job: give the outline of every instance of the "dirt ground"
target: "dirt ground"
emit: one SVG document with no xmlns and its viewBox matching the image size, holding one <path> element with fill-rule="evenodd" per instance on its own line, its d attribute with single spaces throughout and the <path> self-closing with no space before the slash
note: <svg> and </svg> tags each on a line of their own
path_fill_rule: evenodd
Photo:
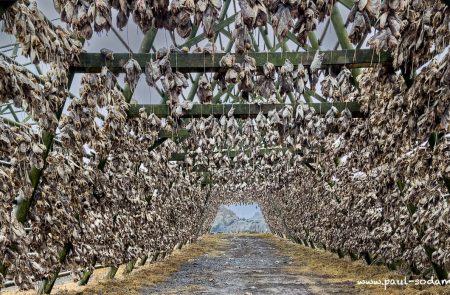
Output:
<svg viewBox="0 0 450 295">
<path fill-rule="evenodd" d="M 400 279 L 405 278 L 402 274 L 390 271 L 386 267 L 365 265 L 362 261 L 352 261 L 323 250 L 308 248 L 269 234 L 240 234 L 236 235 L 211 235 L 200 238 L 196 243 L 188 245 L 180 251 L 176 251 L 162 261 L 141 266 L 128 275 L 122 275 L 120 269 L 114 280 L 103 279 L 108 269 L 96 270 L 88 286 L 80 287 L 71 282 L 61 281 L 54 289 L 54 294 L 157 294 L 162 295 L 178 294 L 182 295 L 193 294 L 241 295 L 272 294 L 294 295 L 313 294 L 450 294 L 450 287 L 435 287 L 427 288 L 415 286 L 411 283 L 406 286 L 392 286 L 376 285 L 358 285 L 357 280 L 369 280 Z M 22 294 L 34 294 L 33 291 Z"/>
</svg>

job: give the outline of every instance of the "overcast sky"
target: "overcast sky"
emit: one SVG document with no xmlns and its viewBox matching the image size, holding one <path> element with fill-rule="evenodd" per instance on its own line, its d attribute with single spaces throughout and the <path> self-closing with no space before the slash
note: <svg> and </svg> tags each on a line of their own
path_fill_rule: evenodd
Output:
<svg viewBox="0 0 450 295">
<path fill-rule="evenodd" d="M 236 215 L 240 218 L 245 218 L 249 219 L 249 218 L 253 217 L 256 212 L 260 211 L 260 209 L 258 205 L 257 204 L 243 205 L 230 204 L 225 206 L 225 207 L 236 213 Z"/>
</svg>

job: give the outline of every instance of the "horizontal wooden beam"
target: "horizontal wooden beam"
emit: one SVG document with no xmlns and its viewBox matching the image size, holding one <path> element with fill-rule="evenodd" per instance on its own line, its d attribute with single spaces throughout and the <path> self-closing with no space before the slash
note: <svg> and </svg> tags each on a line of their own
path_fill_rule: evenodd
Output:
<svg viewBox="0 0 450 295">
<path fill-rule="evenodd" d="M 210 173 L 215 171 L 213 170 L 217 168 L 215 168 L 204 165 L 193 166 L 192 172 L 201 173 Z M 300 161 L 300 164 L 307 166 L 312 167 L 311 164 L 313 164 L 317 162 L 318 161 L 314 158 L 305 158 Z M 236 168 L 236 164 L 235 166 L 234 163 L 232 163 L 228 166 L 223 166 L 219 168 L 228 168 L 231 170 Z M 295 161 L 291 161 L 292 165 L 294 162 Z"/>
<path fill-rule="evenodd" d="M 168 139 L 172 139 L 173 141 L 177 142 L 181 141 L 185 139 L 189 136 L 189 131 L 186 129 L 179 129 L 177 130 L 171 131 L 167 131 L 163 130 L 159 132 L 159 139 L 164 139 L 164 140 Z"/>
<path fill-rule="evenodd" d="M 260 148 L 258 154 L 261 155 L 265 155 L 274 152 L 278 153 L 279 152 L 285 152 L 289 150 L 294 154 L 303 155 L 303 151 L 298 149 L 282 147 L 276 147 L 274 148 Z M 213 152 L 214 154 L 223 153 L 221 154 L 226 155 L 230 158 L 233 158 L 237 156 L 243 152 L 249 155 L 255 150 L 253 149 L 246 149 L 244 150 L 225 150 L 221 151 Z M 184 161 L 188 155 L 187 153 L 173 153 L 170 158 L 169 161 Z"/>
<path fill-rule="evenodd" d="M 227 115 L 231 108 L 234 108 L 234 117 L 238 118 L 256 117 L 261 112 L 266 115 L 274 109 L 281 110 L 286 104 L 203 104 L 194 104 L 191 110 L 184 110 L 183 114 L 179 117 L 184 118 L 190 118 L 209 117 L 211 114 L 215 117 L 220 117 L 224 114 Z M 360 111 L 359 103 L 354 102 L 340 102 L 336 103 L 314 103 L 308 104 L 312 107 L 320 114 L 326 114 L 333 105 L 340 113 L 347 107 L 351 112 L 353 117 L 358 118 L 365 117 Z M 169 106 L 164 104 L 135 104 L 129 106 L 128 113 L 128 117 L 135 117 L 139 115 L 139 109 L 143 107 L 148 114 L 153 113 L 160 118 L 169 116 L 170 114 Z"/>
<path fill-rule="evenodd" d="M 159 134 L 159 138 L 155 140 L 154 144 L 153 145 L 149 147 L 148 151 L 152 151 L 153 150 L 162 144 L 168 139 L 172 139 L 174 141 L 178 143 L 182 141 L 187 138 L 188 138 L 189 134 L 188 130 L 184 129 L 180 129 L 172 132 L 166 131 L 160 131 Z"/>
<path fill-rule="evenodd" d="M 392 64 L 392 58 L 389 53 L 383 52 L 379 54 L 370 49 L 357 49 L 351 50 L 321 51 L 323 57 L 322 68 L 327 68 L 331 65 L 347 66 L 349 68 L 365 68 L 374 66 L 378 64 L 388 65 Z M 183 73 L 196 72 L 214 72 L 221 68 L 219 62 L 226 53 L 217 53 L 213 55 L 201 53 L 171 53 L 169 58 L 173 68 Z M 79 58 L 80 62 L 72 65 L 71 69 L 76 72 L 100 72 L 101 68 L 105 65 L 113 72 L 124 72 L 123 66 L 130 58 L 130 53 L 115 53 L 113 61 L 105 61 L 100 53 L 80 53 Z M 303 64 L 305 67 L 311 65 L 316 51 L 307 51 L 305 52 L 252 52 L 248 54 L 256 60 L 256 66 L 259 71 L 268 60 L 277 67 L 281 67 L 288 58 L 294 65 Z M 155 57 L 155 53 L 146 53 L 144 54 L 133 54 L 133 58 L 140 64 L 141 68 L 145 67 L 146 63 Z M 242 62 L 244 56 L 240 55 L 236 55 L 236 62 Z"/>
</svg>

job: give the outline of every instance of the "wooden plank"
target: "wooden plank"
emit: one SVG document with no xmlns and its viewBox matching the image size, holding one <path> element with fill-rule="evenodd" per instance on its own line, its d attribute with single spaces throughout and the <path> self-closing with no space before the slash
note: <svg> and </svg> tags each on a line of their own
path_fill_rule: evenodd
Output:
<svg viewBox="0 0 450 295">
<path fill-rule="evenodd" d="M 363 68 L 372 67 L 380 63 L 383 65 L 392 65 L 392 58 L 389 53 L 385 52 L 378 54 L 370 49 L 347 49 L 349 50 L 321 51 L 324 56 L 322 64 L 322 68 L 327 68 L 331 65 L 337 65 L 346 66 L 349 68 Z M 213 55 L 201 53 L 172 53 L 169 58 L 173 69 L 177 64 L 177 70 L 184 73 L 195 72 L 203 73 L 204 71 L 211 72 L 217 71 L 221 68 L 219 64 L 220 60 L 226 53 L 217 53 Z M 106 65 L 114 72 L 123 72 L 123 65 L 128 61 L 130 57 L 129 53 L 118 53 L 114 54 L 114 60 L 105 62 L 100 53 L 82 53 L 79 55 L 80 63 L 76 63 L 71 66 L 72 70 L 78 73 L 83 72 L 95 73 L 100 72 L 102 66 Z M 303 65 L 307 66 L 311 65 L 316 51 L 312 50 L 304 52 L 254 52 L 247 54 L 256 60 L 256 67 L 260 72 L 267 59 L 277 67 L 281 67 L 287 58 L 295 65 L 302 63 Z M 154 53 L 140 53 L 132 55 L 137 61 L 143 69 L 147 63 L 155 57 Z M 244 56 L 240 55 L 236 55 L 236 62 L 242 62 Z"/>
<path fill-rule="evenodd" d="M 293 148 L 280 147 L 276 147 L 274 148 L 263 148 L 259 149 L 259 155 L 265 155 L 274 152 L 278 153 L 279 152 L 285 152 L 289 150 L 294 154 L 303 155 L 303 151 L 298 149 L 296 150 Z M 249 155 L 255 150 L 252 149 L 247 149 L 243 150 L 234 150 L 222 151 L 214 152 L 214 154 L 216 154 L 220 153 L 224 155 L 226 155 L 230 158 L 233 158 L 237 156 L 243 152 Z M 189 154 L 183 153 L 172 153 L 171 157 L 170 157 L 169 161 L 184 161 L 188 155 Z"/>
<path fill-rule="evenodd" d="M 185 129 L 180 129 L 178 130 L 173 132 L 167 131 L 160 131 L 159 134 L 159 138 L 171 139 L 175 141 L 179 139 L 184 139 L 188 137 L 189 135 L 189 131 Z"/>
<path fill-rule="evenodd" d="M 189 133 L 188 130 L 184 129 L 180 129 L 174 132 L 161 131 L 159 134 L 159 138 L 155 141 L 153 145 L 148 148 L 149 152 L 155 149 L 162 144 L 169 138 L 178 143 L 189 137 Z"/>
<path fill-rule="evenodd" d="M 271 111 L 275 109 L 279 111 L 286 105 L 284 104 L 215 104 L 194 104 L 191 110 L 184 110 L 184 112 L 179 118 L 191 118 L 208 117 L 212 115 L 215 117 L 220 117 L 224 114 L 227 115 L 231 108 L 234 108 L 234 117 L 241 118 L 256 117 L 261 112 L 266 115 Z M 361 113 L 359 104 L 355 102 L 341 102 L 339 103 L 311 103 L 309 106 L 313 107 L 318 114 L 326 114 L 330 109 L 333 106 L 340 112 L 347 108 L 351 111 L 354 118 L 363 118 L 364 114 Z M 139 109 L 143 107 L 148 114 L 153 113 L 160 118 L 164 117 L 168 117 L 170 113 L 168 105 L 162 104 L 147 104 L 143 105 L 130 105 L 128 112 L 128 117 L 135 117 L 139 115 Z"/>
</svg>

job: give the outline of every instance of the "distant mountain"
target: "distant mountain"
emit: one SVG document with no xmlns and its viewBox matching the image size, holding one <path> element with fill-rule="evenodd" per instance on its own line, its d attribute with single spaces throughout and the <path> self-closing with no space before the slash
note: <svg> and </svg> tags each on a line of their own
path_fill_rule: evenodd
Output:
<svg viewBox="0 0 450 295">
<path fill-rule="evenodd" d="M 211 229 L 211 233 L 221 233 L 244 232 L 268 232 L 270 231 L 265 221 L 261 211 L 256 212 L 250 219 L 240 218 L 232 211 L 223 206 L 221 206 Z"/>
</svg>

